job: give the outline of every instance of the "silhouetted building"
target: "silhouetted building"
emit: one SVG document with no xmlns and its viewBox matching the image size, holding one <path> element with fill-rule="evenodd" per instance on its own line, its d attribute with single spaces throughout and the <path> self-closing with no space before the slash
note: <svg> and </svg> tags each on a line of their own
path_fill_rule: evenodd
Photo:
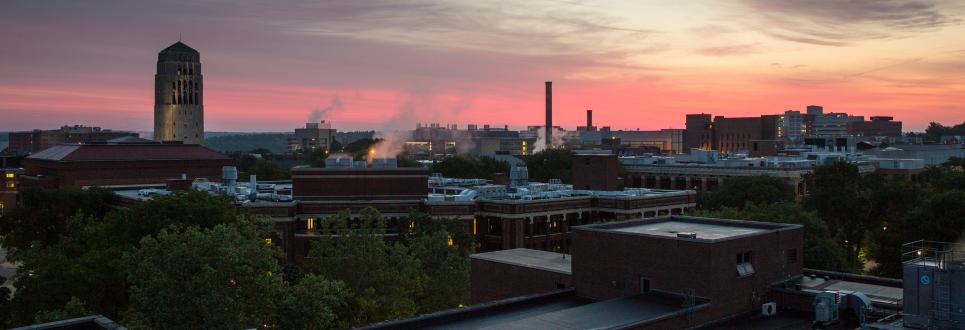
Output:
<svg viewBox="0 0 965 330">
<path fill-rule="evenodd" d="M 36 152 L 64 143 L 79 144 L 103 143 L 113 139 L 125 137 L 138 137 L 138 134 L 133 132 L 117 131 L 95 127 L 79 125 L 65 126 L 55 130 L 38 130 L 9 133 L 9 142 L 6 151 L 16 154 L 24 154 Z"/>
<path fill-rule="evenodd" d="M 168 179 L 189 178 L 203 178 L 213 181 L 220 181 L 222 167 L 233 164 L 233 160 L 217 152 L 198 145 L 176 144 L 96 144 L 68 145 L 64 144 L 53 147 L 27 157 L 21 162 L 26 171 L 18 180 L 23 187 L 38 187 L 50 189 L 65 187 L 108 186 L 140 185 L 165 183 Z"/>
<path fill-rule="evenodd" d="M 294 130 L 294 137 L 288 139 L 289 149 L 289 153 L 307 152 L 319 149 L 327 150 L 331 148 L 332 143 L 335 142 L 336 130 L 332 128 L 331 124 L 323 120 L 318 123 L 306 123 L 305 128 L 299 128 Z"/>
<path fill-rule="evenodd" d="M 204 139 L 203 90 L 200 57 L 199 52 L 179 41 L 158 53 L 157 70 L 155 82 L 154 139 L 158 141 L 181 141 L 187 144 L 202 144 Z"/>
</svg>

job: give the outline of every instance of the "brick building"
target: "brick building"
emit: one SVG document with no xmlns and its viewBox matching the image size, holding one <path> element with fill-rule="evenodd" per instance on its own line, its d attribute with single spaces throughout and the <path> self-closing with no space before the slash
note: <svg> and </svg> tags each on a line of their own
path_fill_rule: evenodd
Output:
<svg viewBox="0 0 965 330">
<path fill-rule="evenodd" d="M 759 311 L 773 285 L 802 277 L 803 227 L 799 225 L 673 216 L 574 227 L 572 255 L 522 249 L 476 254 L 472 256 L 471 300 L 474 306 L 414 318 L 371 325 L 370 329 L 463 328 L 654 329 L 698 328 Z"/>
<path fill-rule="evenodd" d="M 712 122 L 710 114 L 691 114 L 686 116 L 686 128 L 684 134 L 684 150 L 689 150 L 693 148 L 702 149 L 711 149 L 726 152 L 752 151 L 754 141 L 765 141 L 778 139 L 782 123 L 780 115 L 764 115 L 757 117 L 742 117 L 730 118 L 722 116 L 714 116 Z"/>
<path fill-rule="evenodd" d="M 855 121 L 847 122 L 846 129 L 849 135 L 866 136 L 900 137 L 902 133 L 902 122 L 892 120 L 895 118 L 888 116 L 872 116 L 869 121 Z"/>
<path fill-rule="evenodd" d="M 72 126 L 64 126 L 55 130 L 38 130 L 9 133 L 9 143 L 5 151 L 17 154 L 24 154 L 37 152 L 60 144 L 80 144 L 103 143 L 113 139 L 127 137 L 138 137 L 138 133 L 103 129 L 99 127 L 93 127 L 78 125 Z"/>
<path fill-rule="evenodd" d="M 63 187 L 116 186 L 164 183 L 169 179 L 185 177 L 190 179 L 203 178 L 213 181 L 220 181 L 222 167 L 234 164 L 231 159 L 217 152 L 198 145 L 170 144 L 65 144 L 55 146 L 29 156 L 21 162 L 26 171 L 20 178 L 20 182 L 23 187 L 38 187 L 52 189 Z"/>
<path fill-rule="evenodd" d="M 610 191 L 623 190 L 623 178 L 619 177 L 619 162 L 616 155 L 596 154 L 578 154 L 573 156 L 572 163 L 572 176 L 573 186 L 575 189 L 596 190 Z"/>
</svg>

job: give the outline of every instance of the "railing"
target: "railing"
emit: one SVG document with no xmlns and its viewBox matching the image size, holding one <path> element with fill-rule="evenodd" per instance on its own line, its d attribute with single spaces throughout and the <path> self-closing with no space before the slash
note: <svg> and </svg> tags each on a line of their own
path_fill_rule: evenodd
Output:
<svg viewBox="0 0 965 330">
<path fill-rule="evenodd" d="M 965 267 L 965 244 L 919 240 L 902 245 L 902 262 L 906 264 L 912 263 L 921 266 L 928 266 L 940 269 L 946 269 L 957 266 L 961 267 Z"/>
</svg>

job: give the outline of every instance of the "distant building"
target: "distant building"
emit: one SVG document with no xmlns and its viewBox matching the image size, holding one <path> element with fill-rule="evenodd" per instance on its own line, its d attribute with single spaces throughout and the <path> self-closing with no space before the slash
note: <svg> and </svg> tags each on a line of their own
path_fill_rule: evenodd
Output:
<svg viewBox="0 0 965 330">
<path fill-rule="evenodd" d="M 709 114 L 691 114 L 686 117 L 687 122 L 684 134 L 684 143 L 683 147 L 687 150 L 696 149 L 711 149 L 723 152 L 747 152 L 753 148 L 753 141 L 776 140 L 780 136 L 781 119 L 779 115 L 764 115 L 757 117 L 744 117 L 732 118 L 721 116 L 715 116 L 711 122 Z"/>
<path fill-rule="evenodd" d="M 66 143 L 73 144 L 75 143 L 80 144 L 103 143 L 109 140 L 124 137 L 138 137 L 138 134 L 133 132 L 117 131 L 95 127 L 79 125 L 65 126 L 55 130 L 39 130 L 16 132 L 9 132 L 9 143 L 6 151 L 16 154 L 25 154 L 37 152 L 57 145 Z"/>
<path fill-rule="evenodd" d="M 158 141 L 180 141 L 186 144 L 202 144 L 204 139 L 203 85 L 199 52 L 185 44 L 179 41 L 158 53 L 157 70 L 155 82 L 154 139 Z"/>
<path fill-rule="evenodd" d="M 18 178 L 22 187 L 37 187 L 51 189 L 66 187 L 109 186 L 141 185 L 146 184 L 164 184 L 167 180 L 185 178 L 189 179 L 202 178 L 213 181 L 220 181 L 222 167 L 234 163 L 231 159 L 219 153 L 199 145 L 175 144 L 86 144 L 55 146 L 27 157 L 21 162 L 26 172 Z"/>
<path fill-rule="evenodd" d="M 900 137 L 902 133 L 902 122 L 893 120 L 893 117 L 887 116 L 872 116 L 869 121 L 856 121 L 847 123 L 847 133 L 851 135 L 862 136 L 869 136 Z"/>
<path fill-rule="evenodd" d="M 294 136 L 288 140 L 289 153 L 307 152 L 320 149 L 327 150 L 331 149 L 332 143 L 335 142 L 337 133 L 335 128 L 334 130 L 331 125 L 323 120 L 318 123 L 306 123 L 305 128 L 299 128 L 294 130 Z"/>
</svg>

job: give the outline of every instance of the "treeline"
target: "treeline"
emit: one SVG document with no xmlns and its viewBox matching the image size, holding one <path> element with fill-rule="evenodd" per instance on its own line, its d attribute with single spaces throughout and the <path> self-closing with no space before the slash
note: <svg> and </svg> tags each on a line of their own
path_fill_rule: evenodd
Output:
<svg viewBox="0 0 965 330">
<path fill-rule="evenodd" d="M 263 149 L 275 154 L 284 154 L 288 148 L 288 139 L 294 136 L 293 133 L 250 133 L 246 134 L 238 134 L 210 137 L 204 140 L 204 146 L 223 153 L 231 152 L 248 151 L 254 149 Z"/>
<path fill-rule="evenodd" d="M 899 178 L 887 178 L 878 174 L 861 174 L 855 165 L 841 162 L 817 167 L 804 178 L 809 192 L 799 201 L 795 201 L 793 188 L 780 179 L 769 177 L 729 178 L 715 191 L 701 194 L 698 215 L 706 216 L 803 224 L 806 232 L 804 262 L 806 267 L 847 272 L 866 272 L 870 274 L 892 277 L 901 277 L 901 246 L 905 243 L 920 240 L 954 242 L 964 238 L 965 228 L 965 159 L 953 158 L 942 165 L 930 168 L 915 181 Z"/>
<path fill-rule="evenodd" d="M 10 262 L 20 263 L 13 296 L 7 288 L 0 291 L 0 327 L 6 328 L 100 313 L 133 328 L 246 328 L 317 329 L 343 328 L 455 307 L 468 302 L 468 256 L 473 250 L 472 237 L 460 232 L 460 221 L 434 219 L 422 214 L 411 215 L 410 231 L 401 233 L 399 242 L 389 243 L 382 239 L 386 220 L 373 208 L 362 211 L 362 227 L 350 227 L 347 213 L 319 220 L 316 230 L 341 236 L 338 240 L 325 236 L 310 245 L 311 254 L 304 266 L 281 263 L 281 250 L 262 238 L 273 229 L 271 219 L 252 216 L 233 205 L 229 199 L 198 191 L 162 196 L 119 211 L 110 207 L 115 196 L 106 189 L 41 191 L 25 190 L 22 194 L 23 206 L 0 217 L 0 234 Z"/>
<path fill-rule="evenodd" d="M 965 122 L 956 125 L 950 126 L 945 126 L 939 123 L 931 122 L 926 129 L 923 137 L 926 142 L 939 142 L 942 136 L 953 135 L 961 136 L 965 136 Z"/>
</svg>

